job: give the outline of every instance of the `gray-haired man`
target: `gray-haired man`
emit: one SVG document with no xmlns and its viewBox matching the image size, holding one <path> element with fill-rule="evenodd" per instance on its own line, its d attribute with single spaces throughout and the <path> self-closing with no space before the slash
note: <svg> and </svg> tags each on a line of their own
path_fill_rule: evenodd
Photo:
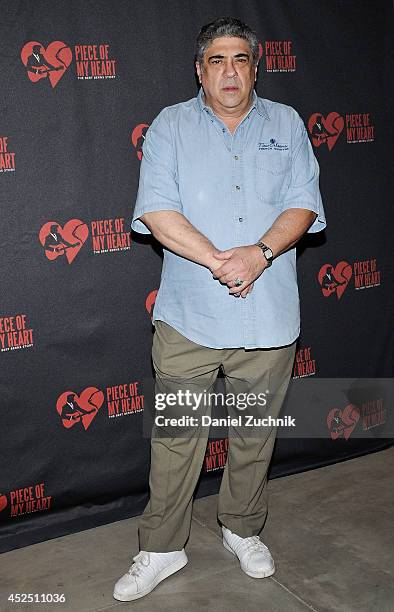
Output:
<svg viewBox="0 0 394 612">
<path fill-rule="evenodd" d="M 326 226 L 318 184 L 319 169 L 300 116 L 290 107 L 257 97 L 254 91 L 258 59 L 258 39 L 249 27 L 236 19 L 225 18 L 202 27 L 197 40 L 196 69 L 202 87 L 197 98 L 164 109 L 148 129 L 143 149 L 139 191 L 132 224 L 134 231 L 152 234 L 165 247 L 162 276 L 153 314 L 155 329 L 152 352 L 158 392 L 191 391 L 200 396 L 212 389 L 220 368 L 224 374 L 228 392 L 254 398 L 252 415 L 277 417 L 289 382 L 299 330 L 299 308 L 294 245 L 306 231 L 317 232 Z M 139 523 L 140 550 L 128 572 L 115 584 L 114 597 L 125 602 L 146 595 L 161 581 L 188 563 L 184 547 L 189 535 L 192 511 L 192 498 L 204 457 L 209 428 L 202 426 L 202 418 L 210 415 L 211 404 L 204 402 L 194 423 L 182 428 L 154 425 L 151 447 L 150 500 Z M 276 426 L 257 427 L 250 434 L 244 424 L 230 426 L 228 455 L 219 494 L 218 513 L 225 548 L 239 558 L 243 572 L 258 579 L 274 574 L 273 558 L 259 537 L 267 516 L 267 473 L 276 435 Z M 198 414 L 180 402 L 166 406 L 166 416 L 175 421 L 189 411 L 189 417 Z M 256 401 L 269 391 L 269 406 Z"/>
</svg>

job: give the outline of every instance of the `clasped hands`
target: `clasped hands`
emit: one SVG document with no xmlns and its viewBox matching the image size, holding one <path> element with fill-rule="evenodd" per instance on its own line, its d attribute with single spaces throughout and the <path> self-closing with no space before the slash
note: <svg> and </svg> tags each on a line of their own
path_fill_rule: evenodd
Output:
<svg viewBox="0 0 394 612">
<path fill-rule="evenodd" d="M 268 265 L 259 247 L 255 245 L 248 245 L 250 246 L 236 247 L 223 251 L 215 250 L 212 254 L 212 262 L 210 268 L 214 279 L 218 279 L 220 283 L 229 287 L 229 294 L 238 297 L 240 296 L 244 298 L 252 291 L 254 282 L 262 273 Z M 242 279 L 242 284 L 236 286 L 235 279 Z"/>
</svg>

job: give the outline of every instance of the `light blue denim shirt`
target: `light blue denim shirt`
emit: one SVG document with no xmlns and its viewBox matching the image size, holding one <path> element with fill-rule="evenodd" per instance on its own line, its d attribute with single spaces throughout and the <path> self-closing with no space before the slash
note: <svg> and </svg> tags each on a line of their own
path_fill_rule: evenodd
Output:
<svg viewBox="0 0 394 612">
<path fill-rule="evenodd" d="M 318 215 L 308 232 L 318 232 L 326 226 L 319 188 L 319 169 L 302 120 L 294 109 L 285 105 L 260 98 L 254 93 L 253 106 L 232 135 L 227 128 L 204 103 L 204 97 L 201 89 L 197 98 L 163 109 L 150 126 L 144 143 L 138 194 L 131 227 L 142 234 L 151 233 L 139 218 L 146 212 L 168 210 L 179 211 L 220 250 L 253 244 L 267 231 L 281 212 L 292 207 L 313 210 Z M 214 348 L 264 348 L 284 346 L 293 342 L 299 335 L 300 320 L 295 247 L 277 257 L 255 282 L 252 292 L 245 299 L 228 294 L 228 288 L 213 278 L 209 270 L 164 248 L 164 256 L 161 281 L 153 312 L 153 321 L 162 320 L 199 345 Z"/>
</svg>

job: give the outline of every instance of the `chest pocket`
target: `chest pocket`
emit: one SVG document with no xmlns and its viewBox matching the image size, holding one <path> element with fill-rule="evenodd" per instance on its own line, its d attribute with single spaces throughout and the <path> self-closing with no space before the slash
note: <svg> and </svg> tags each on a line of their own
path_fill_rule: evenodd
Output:
<svg viewBox="0 0 394 612">
<path fill-rule="evenodd" d="M 254 164 L 255 186 L 257 197 L 266 203 L 273 205 L 279 205 L 283 198 L 284 194 L 290 183 L 291 161 L 289 157 L 282 152 L 274 153 L 272 155 L 261 153 L 255 156 Z"/>
</svg>

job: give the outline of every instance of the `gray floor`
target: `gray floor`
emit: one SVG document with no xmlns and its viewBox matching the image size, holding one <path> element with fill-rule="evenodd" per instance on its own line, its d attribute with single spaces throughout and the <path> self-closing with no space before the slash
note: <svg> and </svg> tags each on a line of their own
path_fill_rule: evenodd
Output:
<svg viewBox="0 0 394 612">
<path fill-rule="evenodd" d="M 237 559 L 223 548 L 216 519 L 216 495 L 195 501 L 191 536 L 187 548 L 189 563 L 184 569 L 163 582 L 148 596 L 138 601 L 127 603 L 116 602 L 112 597 L 113 583 L 128 569 L 130 557 L 137 553 L 137 518 L 126 520 L 6 553 L 0 556 L 0 610 L 70 610 L 79 612 L 115 609 L 143 611 L 221 612 L 235 610 L 245 612 L 300 612 L 305 611 L 394 612 L 394 578 L 393 479 L 394 447 L 378 453 L 270 482 L 270 513 L 262 538 L 272 551 L 277 568 L 274 576 L 260 580 L 249 578 L 240 570 Z M 9 592 L 42 593 L 66 593 L 66 604 L 49 605 L 45 604 L 7 604 L 6 599 Z"/>
</svg>

